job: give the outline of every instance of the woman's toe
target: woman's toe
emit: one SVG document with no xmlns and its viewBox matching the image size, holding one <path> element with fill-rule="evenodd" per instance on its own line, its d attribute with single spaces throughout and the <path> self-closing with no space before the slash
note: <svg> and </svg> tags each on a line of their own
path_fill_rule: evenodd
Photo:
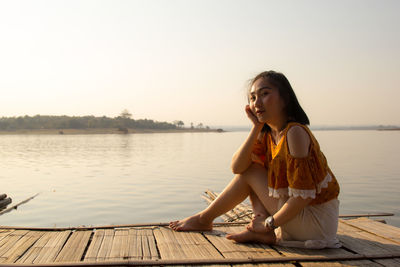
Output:
<svg viewBox="0 0 400 267">
<path fill-rule="evenodd" d="M 173 221 L 175 222 L 170 222 L 169 227 L 173 229 L 177 227 L 176 226 L 178 222 L 179 221 Z"/>
</svg>

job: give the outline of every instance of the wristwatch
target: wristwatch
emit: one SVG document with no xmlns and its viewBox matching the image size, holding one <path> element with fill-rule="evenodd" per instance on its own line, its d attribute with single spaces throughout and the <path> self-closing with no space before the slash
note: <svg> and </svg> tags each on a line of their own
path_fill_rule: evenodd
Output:
<svg viewBox="0 0 400 267">
<path fill-rule="evenodd" d="M 270 216 L 266 218 L 265 223 L 265 227 L 273 230 L 277 228 L 274 224 L 274 220 L 273 216 Z"/>
</svg>

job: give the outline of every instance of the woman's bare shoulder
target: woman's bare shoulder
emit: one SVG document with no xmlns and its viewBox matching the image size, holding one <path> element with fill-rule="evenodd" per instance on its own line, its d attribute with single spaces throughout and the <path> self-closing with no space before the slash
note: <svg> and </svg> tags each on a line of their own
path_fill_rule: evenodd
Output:
<svg viewBox="0 0 400 267">
<path fill-rule="evenodd" d="M 311 141 L 310 137 L 307 131 L 302 127 L 298 125 L 291 126 L 287 133 L 287 141 L 290 155 L 296 158 L 302 158 L 307 156 L 309 152 L 309 149 Z"/>
</svg>

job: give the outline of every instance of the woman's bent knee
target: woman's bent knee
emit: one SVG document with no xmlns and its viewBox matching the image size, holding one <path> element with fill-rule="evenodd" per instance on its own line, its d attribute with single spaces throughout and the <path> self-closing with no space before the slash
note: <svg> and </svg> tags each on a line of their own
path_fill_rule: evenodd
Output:
<svg viewBox="0 0 400 267">
<path fill-rule="evenodd" d="M 267 180 L 267 171 L 265 167 L 257 163 L 252 163 L 254 164 L 250 165 L 248 169 L 240 175 L 245 178 L 261 178 Z"/>
<path fill-rule="evenodd" d="M 239 179 L 247 184 L 251 187 L 258 186 L 256 187 L 261 186 L 265 188 L 266 190 L 268 187 L 268 177 L 267 171 L 265 167 L 259 164 L 255 163 L 253 163 L 246 171 L 242 173 L 235 176 L 235 179 Z"/>
</svg>

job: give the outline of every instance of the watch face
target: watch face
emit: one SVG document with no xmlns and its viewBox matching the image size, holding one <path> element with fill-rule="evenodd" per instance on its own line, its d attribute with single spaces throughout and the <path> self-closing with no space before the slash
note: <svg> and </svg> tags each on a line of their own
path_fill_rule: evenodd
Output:
<svg viewBox="0 0 400 267">
<path fill-rule="evenodd" d="M 268 217 L 266 221 L 268 226 L 271 228 L 273 228 L 274 227 L 273 222 L 274 224 L 274 220 L 272 216 L 271 216 L 269 217 Z"/>
</svg>

